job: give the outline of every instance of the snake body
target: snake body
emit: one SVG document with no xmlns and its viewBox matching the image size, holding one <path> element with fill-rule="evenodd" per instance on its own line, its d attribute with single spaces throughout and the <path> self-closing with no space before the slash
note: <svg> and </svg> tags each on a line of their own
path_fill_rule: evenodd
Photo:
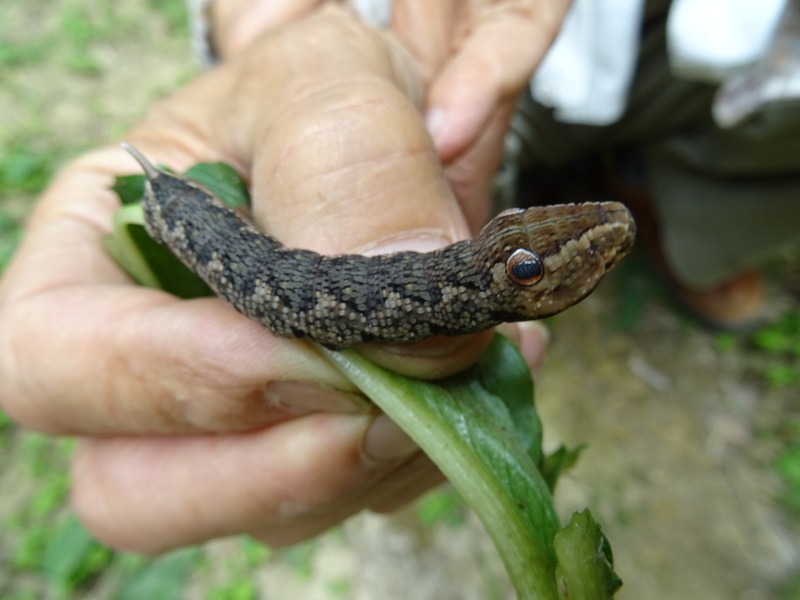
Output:
<svg viewBox="0 0 800 600">
<path fill-rule="evenodd" d="M 428 253 L 406 251 L 376 256 L 349 255 L 325 256 L 308 250 L 285 248 L 279 241 L 257 229 L 202 186 L 186 178 L 154 168 L 136 149 L 123 145 L 139 161 L 147 176 L 143 206 L 147 232 L 157 241 L 167 246 L 218 294 L 238 310 L 283 337 L 312 339 L 330 348 L 341 349 L 368 342 L 409 343 L 434 335 L 461 335 L 483 331 L 503 322 L 537 319 L 554 314 L 584 299 L 612 266 L 631 249 L 636 229 L 630 213 L 621 203 L 607 202 L 548 206 L 506 211 L 488 223 L 477 236 Z"/>
</svg>

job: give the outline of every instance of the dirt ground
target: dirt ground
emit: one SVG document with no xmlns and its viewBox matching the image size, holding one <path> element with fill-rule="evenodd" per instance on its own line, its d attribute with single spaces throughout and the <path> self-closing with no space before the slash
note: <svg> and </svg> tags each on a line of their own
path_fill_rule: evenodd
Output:
<svg viewBox="0 0 800 600">
<path fill-rule="evenodd" d="M 545 426 L 547 446 L 590 444 L 577 466 L 559 485 L 555 499 L 565 520 L 572 511 L 590 507 L 613 545 L 617 570 L 625 582 L 619 600 L 649 599 L 764 600 L 778 598 L 778 585 L 800 569 L 800 528 L 777 502 L 780 482 L 768 465 L 777 448 L 771 430 L 800 411 L 792 392 L 768 391 L 755 375 L 746 350 L 719 351 L 712 335 L 681 317 L 656 295 L 648 299 L 632 328 L 622 331 L 612 325 L 625 273 L 604 284 L 600 292 L 552 322 L 552 347 L 538 384 L 537 401 Z M 113 3 L 112 30 L 84 49 L 96 66 L 84 74 L 69 62 L 74 40 L 21 68 L 7 69 L 0 85 L 0 150 L 23 139 L 31 148 L 60 158 L 116 139 L 154 99 L 198 71 L 183 34 L 144 3 L 127 0 Z M 464 526 L 420 528 L 412 508 L 388 517 L 362 514 L 316 542 L 307 577 L 299 577 L 290 560 L 268 560 L 257 576 L 263 598 L 427 600 L 466 599 L 510 596 L 502 567 L 479 523 L 469 515 Z M 7 1 L 0 4 L 0 40 L 16 47 L 63 34 L 64 15 L 74 9 L 93 11 L 102 3 L 87 0 Z M 208 552 L 222 561 L 237 549 L 231 541 L 209 544 Z M 187 597 L 204 597 L 201 586 L 189 586 Z M 638 286 L 655 285 L 645 276 L 633 274 Z M 780 275 L 772 303 L 781 308 Z M 1 200 L 9 208 L 25 200 L 10 196 Z"/>
</svg>

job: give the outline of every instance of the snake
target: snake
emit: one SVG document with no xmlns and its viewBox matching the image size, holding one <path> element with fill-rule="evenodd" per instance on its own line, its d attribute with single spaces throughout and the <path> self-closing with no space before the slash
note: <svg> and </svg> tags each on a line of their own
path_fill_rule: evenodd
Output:
<svg viewBox="0 0 800 600">
<path fill-rule="evenodd" d="M 562 204 L 507 209 L 491 219 L 476 236 L 429 252 L 404 251 L 372 256 L 354 254 L 324 255 L 305 249 L 287 247 L 233 209 L 198 182 L 155 167 L 141 152 L 123 141 L 122 145 L 143 168 L 146 180 L 142 203 L 146 230 L 154 240 L 170 249 L 182 262 L 234 308 L 281 337 L 310 339 L 336 351 L 370 342 L 397 344 L 415 342 L 436 335 L 456 336 L 483 332 L 501 323 L 539 319 L 556 314 L 588 297 L 606 273 L 632 248 L 637 227 L 625 205 L 611 201 Z"/>
</svg>

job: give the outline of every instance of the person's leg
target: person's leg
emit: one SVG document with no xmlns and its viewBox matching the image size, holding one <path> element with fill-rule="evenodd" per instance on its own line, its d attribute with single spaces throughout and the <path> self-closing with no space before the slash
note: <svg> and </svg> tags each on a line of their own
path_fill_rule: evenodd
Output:
<svg viewBox="0 0 800 600">
<path fill-rule="evenodd" d="M 514 129 L 522 142 L 519 152 L 520 169 L 536 170 L 567 165 L 591 154 L 612 154 L 622 149 L 633 150 L 640 172 L 637 181 L 616 181 L 611 187 L 634 208 L 646 246 L 680 302 L 704 322 L 723 328 L 735 328 L 751 322 L 761 311 L 762 283 L 751 267 L 768 252 L 800 234 L 800 102 L 771 103 L 749 121 L 733 129 L 719 129 L 710 114 L 716 87 L 674 78 L 670 72 L 665 43 L 666 4 L 650 2 L 643 29 L 643 39 L 627 111 L 619 121 L 609 126 L 597 127 L 561 123 L 553 119 L 551 110 L 537 103 L 528 95 L 522 99 Z"/>
</svg>

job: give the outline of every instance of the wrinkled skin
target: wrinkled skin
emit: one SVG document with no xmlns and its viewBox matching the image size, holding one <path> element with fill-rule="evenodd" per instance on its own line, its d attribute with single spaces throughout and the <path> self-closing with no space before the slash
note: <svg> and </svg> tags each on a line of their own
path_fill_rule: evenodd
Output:
<svg viewBox="0 0 800 600">
<path fill-rule="evenodd" d="M 21 425 L 54 435 L 80 436 L 73 460 L 73 501 L 80 516 L 94 534 L 111 546 L 150 554 L 226 535 L 248 533 L 273 545 L 292 543 L 318 533 L 362 509 L 391 510 L 442 480 L 437 470 L 385 416 L 376 414 L 341 376 L 301 342 L 279 339 L 216 299 L 182 301 L 161 292 L 135 287 L 103 250 L 100 239 L 108 232 L 117 201 L 108 188 L 114 175 L 139 172 L 124 150 L 110 146 L 78 158 L 56 177 L 31 216 L 25 239 L 0 283 L 0 405 Z M 152 159 L 181 171 L 197 161 L 223 160 L 237 167 L 252 183 L 257 221 L 288 244 L 324 253 L 428 250 L 469 236 L 486 213 L 486 174 L 492 171 L 510 104 L 556 32 L 559 8 L 542 18 L 517 8 L 534 2 L 462 3 L 473 8 L 491 4 L 482 19 L 461 19 L 460 45 L 435 30 L 416 37 L 410 53 L 396 40 L 409 41 L 401 26 L 394 37 L 364 27 L 343 9 L 332 6 L 271 21 L 251 5 L 247 35 L 218 16 L 224 63 L 156 104 L 125 138 Z M 488 340 L 487 334 L 394 347 L 366 347 L 361 350 L 379 362 L 403 372 L 430 377 L 461 370 L 476 358 Z M 506 65 L 500 48 L 476 62 L 482 43 L 513 39 L 521 29 L 531 40 L 532 54 Z M 527 326 L 508 330 L 531 363 L 538 363 L 545 340 L 540 328 Z M 448 116 L 430 139 L 423 115 L 432 106 L 442 106 Z M 476 73 L 490 74 L 472 106 L 461 94 Z M 408 19 L 429 4 L 397 2 L 399 14 Z M 257 3 L 261 8 L 301 6 L 288 1 Z M 219 12 L 237 2 L 214 3 Z"/>
</svg>

